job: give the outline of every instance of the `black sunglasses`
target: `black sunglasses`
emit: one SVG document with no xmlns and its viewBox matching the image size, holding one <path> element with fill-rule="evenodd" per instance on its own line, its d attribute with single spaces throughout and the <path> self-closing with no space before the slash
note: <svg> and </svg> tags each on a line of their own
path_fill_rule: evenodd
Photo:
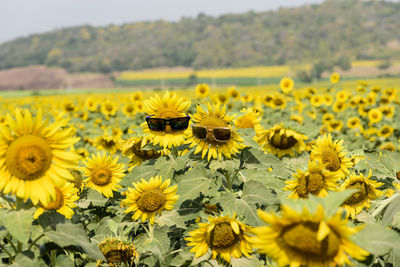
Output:
<svg viewBox="0 0 400 267">
<path fill-rule="evenodd" d="M 190 119 L 189 114 L 185 117 L 172 118 L 168 119 L 158 118 L 153 118 L 151 117 L 155 115 L 151 115 L 147 117 L 146 116 L 146 121 L 150 130 L 155 131 L 164 131 L 166 127 L 166 125 L 170 125 L 171 129 L 174 131 L 179 131 L 186 130 L 188 127 Z"/>
<path fill-rule="evenodd" d="M 211 132 L 213 137 L 215 141 L 220 142 L 228 142 L 231 138 L 231 129 L 227 127 L 208 128 L 204 126 L 193 125 L 192 128 L 193 135 L 198 139 L 203 140 L 207 139 L 208 133 L 209 132 Z"/>
</svg>

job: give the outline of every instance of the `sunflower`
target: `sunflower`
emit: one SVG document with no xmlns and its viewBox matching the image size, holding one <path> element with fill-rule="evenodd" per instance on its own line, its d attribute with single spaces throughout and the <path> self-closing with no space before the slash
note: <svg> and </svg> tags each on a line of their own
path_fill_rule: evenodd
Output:
<svg viewBox="0 0 400 267">
<path fill-rule="evenodd" d="M 223 93 L 219 93 L 215 95 L 211 98 L 213 102 L 213 103 L 222 105 L 227 104 L 229 100 L 229 96 L 227 94 Z"/>
<path fill-rule="evenodd" d="M 149 181 L 143 179 L 139 182 L 133 183 L 134 188 L 129 187 L 125 193 L 126 199 L 122 200 L 121 205 L 128 207 L 124 212 L 126 213 L 133 212 L 132 219 L 136 221 L 141 217 L 142 222 L 145 222 L 147 218 L 153 226 L 156 214 L 162 215 L 161 214 L 163 210 L 172 210 L 174 205 L 177 201 L 179 196 L 176 195 L 177 189 L 177 185 L 169 186 L 171 181 L 170 179 L 163 181 L 159 175 L 154 177 L 151 177 Z"/>
<path fill-rule="evenodd" d="M 304 118 L 303 116 L 294 114 L 290 116 L 290 120 L 294 121 L 300 124 L 303 124 Z"/>
<path fill-rule="evenodd" d="M 221 108 L 219 104 L 215 105 L 214 107 L 209 104 L 207 113 L 199 104 L 197 107 L 197 113 L 192 118 L 194 122 L 198 126 L 202 126 L 208 129 L 212 129 L 218 127 L 225 127 L 230 128 L 231 136 L 228 142 L 220 142 L 207 135 L 207 138 L 203 140 L 198 139 L 194 136 L 186 142 L 190 144 L 189 148 L 196 147 L 194 154 L 201 153 L 203 159 L 207 154 L 207 159 L 209 162 L 211 158 L 222 160 L 222 154 L 227 158 L 230 158 L 240 150 L 244 148 L 243 144 L 244 140 L 237 134 L 233 127 L 232 123 L 234 117 L 226 115 L 226 105 Z"/>
<path fill-rule="evenodd" d="M 115 154 L 117 151 L 119 147 L 119 138 L 109 134 L 106 132 L 104 132 L 104 135 L 96 137 L 94 140 L 94 146 L 99 150 L 103 150 L 110 153 L 111 154 Z"/>
<path fill-rule="evenodd" d="M 377 131 L 378 136 L 385 138 L 389 138 L 393 133 L 394 132 L 394 128 L 392 126 L 388 125 L 383 125 L 381 129 L 379 129 L 378 133 Z"/>
<path fill-rule="evenodd" d="M 308 198 L 308 195 L 311 194 L 322 197 L 325 197 L 328 193 L 328 191 L 336 191 L 337 186 L 337 182 L 340 178 L 339 176 L 331 172 L 325 170 L 323 165 L 316 161 L 308 161 L 308 171 L 304 172 L 300 170 L 297 170 L 297 173 L 293 175 L 295 180 L 290 181 L 286 181 L 287 186 L 282 190 L 291 191 L 293 192 L 288 197 L 294 199 L 303 198 Z"/>
<path fill-rule="evenodd" d="M 130 161 L 129 163 L 133 166 L 137 166 L 141 165 L 142 162 L 146 160 L 155 159 L 159 158 L 161 155 L 166 154 L 164 150 L 162 151 L 158 151 L 154 149 L 146 149 L 145 151 L 144 147 L 150 142 L 146 138 L 138 137 L 133 137 L 128 140 L 124 141 L 122 141 L 121 147 L 122 155 L 128 157 L 130 157 Z"/>
<path fill-rule="evenodd" d="M 384 184 L 370 179 L 372 174 L 371 168 L 367 177 L 360 173 L 359 175 L 351 174 L 349 177 L 340 187 L 341 190 L 350 189 L 354 189 L 359 190 L 349 197 L 343 204 L 343 206 L 346 210 L 348 214 L 351 218 L 354 218 L 356 214 L 360 213 L 364 208 L 369 208 L 371 201 L 377 198 L 383 194 L 383 192 L 377 189 L 379 187 Z"/>
<path fill-rule="evenodd" d="M 118 157 L 113 158 L 105 154 L 96 153 L 98 155 L 92 154 L 90 158 L 87 158 L 83 164 L 85 167 L 82 168 L 82 173 L 86 178 L 84 181 L 87 186 L 97 191 L 102 194 L 106 197 L 111 198 L 113 197 L 113 191 L 117 191 L 121 186 L 117 184 L 122 180 L 125 175 L 124 172 L 124 166 L 122 163 L 118 163 Z"/>
<path fill-rule="evenodd" d="M 97 245 L 107 261 L 110 265 L 115 266 L 120 263 L 132 262 L 138 255 L 135 246 L 131 243 L 125 242 L 116 238 L 107 238 Z"/>
<path fill-rule="evenodd" d="M 232 217 L 228 216 L 212 217 L 208 217 L 208 222 L 198 224 L 198 228 L 188 233 L 190 236 L 185 238 L 186 241 L 189 241 L 188 246 L 193 246 L 190 251 L 195 253 L 195 257 L 200 257 L 207 253 L 210 248 L 212 252 L 212 258 L 220 257 L 227 262 L 231 262 L 231 257 L 238 258 L 245 254 L 249 258 L 252 251 L 252 247 L 249 241 L 252 228 L 236 219 L 236 213 Z"/>
<path fill-rule="evenodd" d="M 253 231 L 256 234 L 251 239 L 253 247 L 258 248 L 259 253 L 266 254 L 277 262 L 280 267 L 287 266 L 293 267 L 304 266 L 309 266 L 313 267 L 322 266 L 340 266 L 346 263 L 350 265 L 349 256 L 358 260 L 364 260 L 369 253 L 355 244 L 349 238 L 362 229 L 359 227 L 349 227 L 347 219 L 342 218 L 342 211 L 338 210 L 333 216 L 327 217 L 323 208 L 320 204 L 313 215 L 305 206 L 301 212 L 298 212 L 286 205 L 281 205 L 281 215 L 279 216 L 274 213 L 269 213 L 259 210 L 257 215 L 268 225 L 256 227 Z"/>
<path fill-rule="evenodd" d="M 258 112 L 253 108 L 247 108 L 240 111 L 245 113 L 245 114 L 239 117 L 234 120 L 235 126 L 240 129 L 245 129 L 252 128 L 258 133 L 263 130 L 260 124 L 261 118 L 260 113 Z"/>
<path fill-rule="evenodd" d="M 330 134 L 328 135 L 320 136 L 317 140 L 315 145 L 314 145 L 310 156 L 311 160 L 316 160 L 324 164 L 326 170 L 338 174 L 342 179 L 345 175 L 349 173 L 349 169 L 352 165 L 350 159 L 346 158 L 346 153 L 342 146 L 344 140 L 336 140 L 334 143 Z"/>
<path fill-rule="evenodd" d="M 333 108 L 333 111 L 337 113 L 337 112 L 341 112 L 345 110 L 347 107 L 346 108 L 346 103 L 341 101 L 336 101 L 333 105 L 332 110 Z"/>
<path fill-rule="evenodd" d="M 369 125 L 371 125 L 378 122 L 382 120 L 382 113 L 380 109 L 378 108 L 374 108 L 368 111 L 368 113 Z"/>
<path fill-rule="evenodd" d="M 85 101 L 85 107 L 91 112 L 92 112 L 96 111 L 98 107 L 98 102 L 94 99 L 96 98 L 90 97 L 88 97 Z"/>
<path fill-rule="evenodd" d="M 358 117 L 350 117 L 347 121 L 346 123 L 347 127 L 351 129 L 355 129 L 357 128 L 362 129 L 361 122 L 360 118 Z"/>
<path fill-rule="evenodd" d="M 386 105 L 391 103 L 391 100 L 388 96 L 382 95 L 379 100 L 379 103 L 383 105 Z"/>
<path fill-rule="evenodd" d="M 349 93 L 343 90 L 342 90 L 336 93 L 336 101 L 341 102 L 346 102 L 346 100 L 350 97 Z"/>
<path fill-rule="evenodd" d="M 335 84 L 339 82 L 340 80 L 340 75 L 337 73 L 335 72 L 331 74 L 330 77 L 330 82 L 333 84 Z"/>
<path fill-rule="evenodd" d="M 281 79 L 280 84 L 280 89 L 286 94 L 287 94 L 291 93 L 294 87 L 294 82 L 291 78 L 285 77 Z"/>
<path fill-rule="evenodd" d="M 270 129 L 266 130 L 259 135 L 254 137 L 254 140 L 261 146 L 264 151 L 269 152 L 280 157 L 286 155 L 295 156 L 295 152 L 300 153 L 305 150 L 305 145 L 304 140 L 308 140 L 308 137 L 293 130 L 285 128 L 280 125 L 276 125 Z"/>
<path fill-rule="evenodd" d="M 74 213 L 73 208 L 78 207 L 74 202 L 78 200 L 79 198 L 77 194 L 79 190 L 73 186 L 75 185 L 67 182 L 61 187 L 55 186 L 56 196 L 55 200 L 51 201 L 47 205 L 41 204 L 40 205 L 35 212 L 33 218 L 36 219 L 45 211 L 49 211 L 54 210 L 59 213 L 65 216 L 65 218 L 70 219 Z"/>
<path fill-rule="evenodd" d="M 254 99 L 252 95 L 250 94 L 244 94 L 243 96 L 242 94 L 241 101 L 245 103 L 249 103 L 253 102 Z"/>
<path fill-rule="evenodd" d="M 160 118 L 165 119 L 182 117 L 186 117 L 186 112 L 190 105 L 190 101 L 182 97 L 178 97 L 175 93 L 169 93 L 168 91 L 161 97 L 157 94 L 144 102 L 144 111 L 149 115 L 154 115 L 154 118 Z M 172 131 L 169 125 L 166 125 L 165 131 L 151 131 L 148 127 L 147 123 L 145 122 L 141 125 L 143 128 L 143 133 L 147 134 L 148 141 L 151 140 L 154 145 L 159 145 L 165 148 L 170 148 L 173 146 L 177 147 L 181 145 L 186 141 L 186 137 L 190 135 L 190 128 L 182 131 Z"/>
<path fill-rule="evenodd" d="M 388 118 L 393 118 L 393 117 L 395 113 L 395 107 L 393 106 L 384 106 L 380 107 L 380 109 L 383 115 Z"/>
<path fill-rule="evenodd" d="M 287 102 L 285 96 L 281 94 L 275 94 L 273 99 L 270 103 L 270 107 L 274 109 L 279 109 L 283 110 L 286 106 Z"/>
<path fill-rule="evenodd" d="M 240 95 L 238 91 L 235 86 L 231 86 L 233 87 L 229 87 L 228 90 L 228 95 L 232 98 L 236 100 L 238 100 L 240 97 Z"/>
<path fill-rule="evenodd" d="M 322 105 L 324 100 L 322 96 L 320 95 L 313 95 L 312 97 L 311 95 L 310 102 L 313 107 L 318 107 Z"/>
<path fill-rule="evenodd" d="M 197 96 L 200 97 L 206 97 L 208 96 L 210 92 L 210 88 L 207 84 L 203 83 L 204 84 L 198 84 L 196 87 L 195 91 Z"/>
<path fill-rule="evenodd" d="M 396 98 L 396 96 L 397 92 L 395 88 L 391 88 L 389 89 L 385 89 L 383 92 L 384 95 L 388 97 L 392 100 Z"/>
<path fill-rule="evenodd" d="M 27 110 L 23 111 L 17 108 L 15 111 L 15 119 L 9 114 L 7 114 L 7 126 L 0 126 L 0 190 L 5 194 L 15 194 L 16 196 L 25 200 L 30 199 L 35 206 L 40 201 L 44 206 L 56 198 L 56 192 L 54 185 L 61 186 L 65 183 L 65 179 L 72 179 L 71 174 L 66 169 L 76 167 L 80 156 L 69 150 L 80 138 L 72 136 L 73 128 L 63 128 L 64 121 L 59 121 L 49 124 L 47 120 L 43 120 L 41 109 L 38 110 L 35 118 L 33 118 L 31 112 Z"/>
<path fill-rule="evenodd" d="M 360 104 L 362 99 L 361 98 L 361 97 L 357 95 L 352 97 L 351 97 L 349 101 L 349 103 L 350 107 L 355 108 Z"/>
<path fill-rule="evenodd" d="M 323 97 L 324 104 L 328 106 L 332 105 L 334 97 L 333 99 L 333 96 L 330 94 L 324 94 Z"/>
<path fill-rule="evenodd" d="M 326 124 L 328 131 L 331 132 L 335 131 L 338 132 L 343 128 L 343 122 L 340 120 L 332 120 L 332 121 Z"/>
<path fill-rule="evenodd" d="M 335 118 L 334 114 L 330 113 L 327 113 L 323 115 L 322 119 L 323 123 L 328 123 L 334 120 Z"/>
<path fill-rule="evenodd" d="M 122 111 L 125 115 L 129 117 L 133 117 L 136 113 L 135 108 L 135 104 L 133 103 L 128 103 L 124 105 Z"/>
<path fill-rule="evenodd" d="M 142 91 L 135 91 L 137 92 L 133 92 L 130 96 L 131 101 L 134 102 L 141 102 L 143 99 L 143 95 Z"/>
<path fill-rule="evenodd" d="M 383 144 L 379 147 L 379 149 L 384 150 L 395 152 L 396 151 L 396 147 L 395 146 L 392 142 L 388 142 Z"/>
</svg>

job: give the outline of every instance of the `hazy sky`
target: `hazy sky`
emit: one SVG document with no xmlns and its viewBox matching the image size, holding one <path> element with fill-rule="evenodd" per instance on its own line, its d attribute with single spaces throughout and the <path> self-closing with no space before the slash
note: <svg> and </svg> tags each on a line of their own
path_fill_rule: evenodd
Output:
<svg viewBox="0 0 400 267">
<path fill-rule="evenodd" d="M 195 16 L 201 12 L 211 15 L 218 15 L 226 13 L 236 13 L 245 12 L 250 10 L 259 11 L 274 9 L 281 7 L 296 6 L 307 3 L 318 3 L 324 0 L 219 0 L 109 0 L 0 0 L 0 43 L 6 41 L 22 36 L 26 36 L 33 33 L 37 33 L 49 31 L 56 28 L 80 25 L 84 24 L 99 25 L 118 24 L 137 21 L 163 19 L 173 21 L 179 20 L 183 16 Z"/>
</svg>

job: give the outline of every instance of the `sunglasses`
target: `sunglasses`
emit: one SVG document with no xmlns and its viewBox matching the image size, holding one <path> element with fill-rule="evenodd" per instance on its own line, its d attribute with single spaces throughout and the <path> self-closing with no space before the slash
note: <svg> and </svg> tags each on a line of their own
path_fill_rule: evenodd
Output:
<svg viewBox="0 0 400 267">
<path fill-rule="evenodd" d="M 203 140 L 207 139 L 208 133 L 211 132 L 213 137 L 215 141 L 220 142 L 228 142 L 231 138 L 231 129 L 226 127 L 218 127 L 210 129 L 206 127 L 202 126 L 193 125 L 192 128 L 193 135 L 198 139 Z"/>
<path fill-rule="evenodd" d="M 185 117 L 181 117 L 168 119 L 157 118 L 153 118 L 151 117 L 155 115 L 151 115 L 147 117 L 146 116 L 146 121 L 150 130 L 155 131 L 164 131 L 166 127 L 166 125 L 169 125 L 173 131 L 179 131 L 186 130 L 188 127 L 190 119 L 189 114 Z"/>
</svg>

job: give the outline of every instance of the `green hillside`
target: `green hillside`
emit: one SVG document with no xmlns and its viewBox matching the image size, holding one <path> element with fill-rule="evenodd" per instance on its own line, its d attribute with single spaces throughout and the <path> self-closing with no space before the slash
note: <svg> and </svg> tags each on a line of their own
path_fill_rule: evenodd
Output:
<svg viewBox="0 0 400 267">
<path fill-rule="evenodd" d="M 90 71 L 103 72 L 160 67 L 183 66 L 198 68 L 240 67 L 256 65 L 277 65 L 303 62 L 314 63 L 321 60 L 328 60 L 336 62 L 365 59 L 385 59 L 396 60 L 400 59 L 400 3 L 379 1 L 329 0 L 319 5 L 309 5 L 296 8 L 283 8 L 276 11 L 257 13 L 232 14 L 215 17 L 200 14 L 195 18 L 183 18 L 178 22 L 159 21 L 134 23 L 117 26 L 99 27 L 84 26 L 63 29 L 18 39 L 0 45 L 0 69 L 39 64 L 63 67 L 72 72 Z"/>
</svg>

